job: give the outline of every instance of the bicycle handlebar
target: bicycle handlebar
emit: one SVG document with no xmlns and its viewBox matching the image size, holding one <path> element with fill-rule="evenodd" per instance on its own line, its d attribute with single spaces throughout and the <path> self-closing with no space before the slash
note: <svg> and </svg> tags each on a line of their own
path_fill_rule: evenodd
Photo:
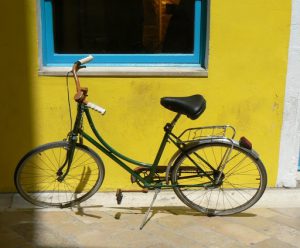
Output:
<svg viewBox="0 0 300 248">
<path fill-rule="evenodd" d="M 86 88 L 82 88 L 80 85 L 79 79 L 77 73 L 80 69 L 84 68 L 86 67 L 82 65 L 88 63 L 93 60 L 93 56 L 91 55 L 88 56 L 79 60 L 74 63 L 72 68 L 72 72 L 75 82 L 77 91 L 74 97 L 74 101 L 83 103 L 88 107 L 102 114 L 103 115 L 105 114 L 106 110 L 103 108 L 87 101 L 86 100 L 88 89 Z"/>
<path fill-rule="evenodd" d="M 102 114 L 103 115 L 105 114 L 106 110 L 103 108 L 102 107 L 90 102 L 89 102 L 85 105 L 88 107 Z"/>
<path fill-rule="evenodd" d="M 93 60 L 93 56 L 91 55 L 88 56 L 77 61 L 76 63 L 80 63 L 80 65 L 88 63 Z"/>
</svg>

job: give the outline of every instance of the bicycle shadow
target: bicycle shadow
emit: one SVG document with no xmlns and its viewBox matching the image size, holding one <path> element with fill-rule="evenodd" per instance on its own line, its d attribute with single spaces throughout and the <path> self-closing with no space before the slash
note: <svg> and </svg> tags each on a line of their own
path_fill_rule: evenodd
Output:
<svg viewBox="0 0 300 248">
<path fill-rule="evenodd" d="M 166 214 L 177 215 L 196 216 L 205 216 L 204 214 L 183 206 L 168 206 L 166 207 L 152 207 L 151 210 L 151 215 L 149 219 L 156 215 L 157 214 L 162 214 L 160 213 Z M 148 207 L 112 207 L 112 209 L 117 210 L 121 210 L 123 211 L 118 211 L 115 215 L 115 219 L 120 219 L 123 213 L 124 214 L 144 214 L 148 211 Z"/>
<path fill-rule="evenodd" d="M 148 217 L 144 221 L 140 227 L 141 230 L 144 226 L 145 226 L 158 215 L 161 214 L 176 216 L 206 216 L 203 214 L 193 210 L 186 207 L 179 207 L 170 206 L 166 207 L 152 207 Z M 135 214 L 140 214 L 146 216 L 147 210 L 148 212 L 148 207 L 116 207 L 112 209 L 118 210 L 122 209 L 122 213 L 121 211 L 117 211 L 114 217 L 117 220 L 121 220 L 122 215 Z"/>
<path fill-rule="evenodd" d="M 153 207 L 151 210 L 151 215 L 149 215 L 148 220 L 146 223 L 152 219 L 155 215 L 163 213 L 166 214 L 182 216 L 195 216 L 212 218 L 217 217 L 223 217 L 219 216 L 209 216 L 205 214 L 189 208 L 184 206 L 169 206 L 165 207 Z M 115 219 L 121 219 L 122 214 L 136 214 L 137 211 L 141 212 L 137 214 L 145 214 L 148 210 L 148 207 L 113 207 L 112 209 L 118 210 L 119 209 L 124 210 L 122 211 L 123 212 L 119 211 L 115 214 Z M 229 216 L 232 217 L 240 217 L 238 218 L 254 217 L 258 215 L 248 212 L 243 212 L 245 213 L 240 213 L 232 215 Z"/>
<path fill-rule="evenodd" d="M 208 216 L 205 214 L 194 210 L 184 206 L 159 206 L 157 207 L 153 207 L 144 225 L 145 225 L 149 222 L 157 217 L 158 219 L 161 215 L 182 216 L 191 216 L 207 218 L 226 218 L 227 216 Z M 115 220 L 122 220 L 122 216 L 133 215 L 145 215 L 148 210 L 148 207 L 123 207 L 109 207 L 108 209 L 115 212 L 113 216 Z M 101 219 L 101 214 L 97 215 L 93 212 L 92 214 L 86 212 L 90 209 L 97 208 L 98 211 L 101 211 L 101 207 L 104 207 L 103 205 L 91 205 L 89 206 L 77 206 L 75 214 L 82 216 L 86 216 L 94 218 Z M 239 214 L 230 215 L 229 217 L 240 218 L 250 218 L 258 216 L 253 213 L 249 212 L 237 213 Z M 107 208 L 105 208 L 106 212 Z"/>
<path fill-rule="evenodd" d="M 77 186 L 75 190 L 74 197 L 76 201 L 78 198 L 78 194 L 82 193 L 87 185 L 91 176 L 91 170 L 89 167 L 87 168 L 84 167 L 82 173 L 81 172 L 81 177 Z M 75 209 L 78 211 L 74 212 L 75 214 L 83 217 L 84 216 L 100 219 L 103 217 L 93 214 L 89 214 L 85 212 L 85 208 L 96 208 L 103 207 L 103 205 L 87 206 L 82 207 L 80 201 L 79 203 L 72 207 L 71 206 L 71 210 Z"/>
<path fill-rule="evenodd" d="M 99 219 L 103 218 L 99 215 L 88 213 L 84 210 L 86 209 L 99 208 L 103 207 L 103 205 L 87 206 L 83 207 L 78 204 L 75 209 L 77 210 L 73 212 L 75 213 L 75 214 L 82 217 L 86 216 L 89 217 Z M 70 209 L 73 210 L 73 208 Z"/>
</svg>

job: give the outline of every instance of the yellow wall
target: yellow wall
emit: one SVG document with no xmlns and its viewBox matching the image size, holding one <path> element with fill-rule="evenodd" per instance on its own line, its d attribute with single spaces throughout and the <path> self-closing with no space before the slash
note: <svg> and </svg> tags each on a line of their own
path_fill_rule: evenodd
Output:
<svg viewBox="0 0 300 248">
<path fill-rule="evenodd" d="M 279 142 L 283 108 L 291 9 L 290 1 L 270 0 L 261 1 L 257 0 L 211 0 L 211 11 L 208 78 L 153 78 L 149 77 L 125 78 L 112 78 L 90 77 L 82 78 L 82 85 L 90 87 L 89 99 L 107 108 L 107 114 L 103 117 L 95 114 L 96 122 L 103 133 L 104 138 L 121 152 L 138 160 L 152 162 L 161 138 L 164 123 L 172 118 L 174 114 L 161 107 L 159 101 L 162 96 L 183 96 L 199 93 L 204 95 L 207 101 L 207 109 L 200 119 L 193 121 L 183 117 L 178 124 L 176 130 L 180 131 L 191 126 L 218 124 L 232 124 L 238 130 L 237 137 L 244 135 L 253 142 L 255 150 L 259 151 L 267 169 L 270 187 L 275 185 L 278 166 Z M 1 1 L 0 29 L 1 33 L 0 45 L 1 95 L 1 120 L 0 124 L 2 141 L 0 153 L 1 162 L 0 181 L 0 192 L 14 191 L 13 180 L 14 169 L 21 156 L 31 148 L 40 144 L 64 138 L 69 128 L 65 78 L 38 76 L 38 39 L 36 15 L 36 0 L 19 1 Z M 130 185 L 129 176 L 115 164 L 102 156 L 106 167 L 106 178 L 102 189 L 110 190 Z M 162 162 L 168 162 L 168 156 L 164 156 Z M 170 148 L 167 155 L 173 152 Z"/>
</svg>

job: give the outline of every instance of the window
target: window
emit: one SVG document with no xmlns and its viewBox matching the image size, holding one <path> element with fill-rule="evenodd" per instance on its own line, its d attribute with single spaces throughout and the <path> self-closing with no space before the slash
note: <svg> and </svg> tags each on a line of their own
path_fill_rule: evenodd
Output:
<svg viewBox="0 0 300 248">
<path fill-rule="evenodd" d="M 204 64 L 206 33 L 206 0 L 200 0 L 75 0 L 40 0 L 41 8 L 42 62 L 43 66 L 67 66 L 86 55 L 91 54 L 95 57 L 91 65 L 98 66 L 147 66 L 151 65 L 162 66 L 200 66 Z"/>
</svg>

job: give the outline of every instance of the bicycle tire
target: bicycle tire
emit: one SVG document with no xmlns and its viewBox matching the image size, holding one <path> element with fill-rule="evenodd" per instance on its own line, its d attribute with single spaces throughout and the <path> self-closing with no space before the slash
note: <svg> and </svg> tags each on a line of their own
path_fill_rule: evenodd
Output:
<svg viewBox="0 0 300 248">
<path fill-rule="evenodd" d="M 241 212 L 247 209 L 257 202 L 264 193 L 267 183 L 267 174 L 264 166 L 261 160 L 251 151 L 241 147 L 235 143 L 220 141 L 213 141 L 196 145 L 186 151 L 186 156 L 183 152 L 177 159 L 172 168 L 171 180 L 173 185 L 178 185 L 174 188 L 174 191 L 181 201 L 193 209 L 210 216 L 219 215 L 229 215 Z M 206 175 L 200 171 L 192 161 L 188 157 L 194 160 L 205 172 L 208 176 L 215 177 L 221 174 L 222 182 L 218 185 L 213 185 Z M 214 172 L 206 163 L 208 163 L 216 170 L 224 158 L 226 151 L 230 151 L 231 147 L 232 149 L 230 154 L 225 161 L 227 161 L 222 174 Z"/>
<path fill-rule="evenodd" d="M 57 169 L 65 162 L 68 145 L 68 141 L 60 141 L 39 146 L 29 152 L 21 159 L 16 168 L 14 176 L 15 185 L 17 190 L 22 197 L 29 202 L 35 205 L 43 207 L 56 207 L 63 208 L 75 205 L 89 198 L 99 190 L 104 179 L 105 171 L 103 163 L 99 156 L 92 150 L 86 146 L 80 144 L 76 144 L 72 163 L 68 174 L 62 182 L 58 182 Z"/>
</svg>

